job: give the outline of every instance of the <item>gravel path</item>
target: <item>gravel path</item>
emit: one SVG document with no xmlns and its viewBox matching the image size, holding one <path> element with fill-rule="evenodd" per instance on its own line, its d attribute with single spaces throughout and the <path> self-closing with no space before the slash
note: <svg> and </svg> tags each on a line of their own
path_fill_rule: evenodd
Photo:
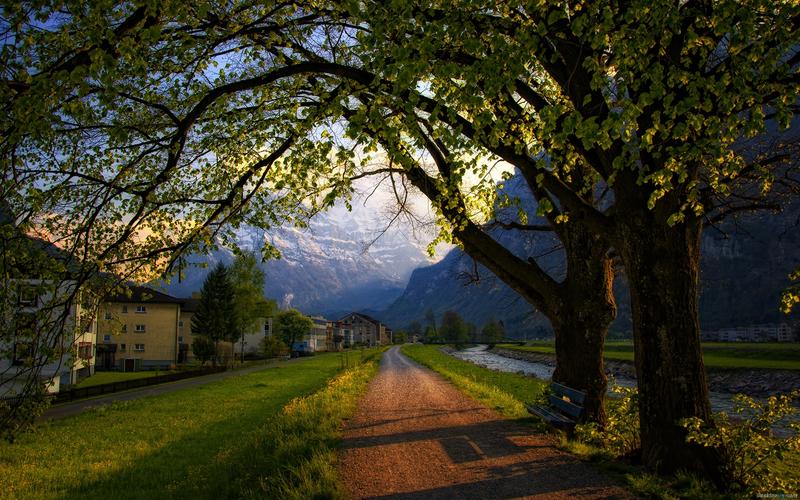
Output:
<svg viewBox="0 0 800 500">
<path fill-rule="evenodd" d="M 339 471 L 351 498 L 448 498 L 633 498 L 629 493 L 598 472 L 569 455 L 556 449 L 548 436 L 531 433 L 531 429 L 507 420 L 458 391 L 441 377 L 403 356 L 395 346 L 384 355 L 378 376 L 373 380 L 354 417 L 346 424 L 339 459 Z"/>
</svg>

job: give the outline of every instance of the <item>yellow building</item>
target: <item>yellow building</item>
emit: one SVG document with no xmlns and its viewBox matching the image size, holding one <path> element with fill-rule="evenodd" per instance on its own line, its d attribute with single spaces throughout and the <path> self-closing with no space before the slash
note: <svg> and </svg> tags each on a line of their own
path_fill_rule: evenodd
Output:
<svg viewBox="0 0 800 500">
<path fill-rule="evenodd" d="M 172 365 L 188 360 L 184 354 L 189 348 L 180 349 L 188 338 L 180 333 L 181 312 L 181 307 L 184 300 L 141 286 L 128 286 L 126 291 L 107 298 L 100 308 L 97 333 L 97 355 L 96 366 L 98 370 L 116 370 L 133 371 L 143 369 L 168 368 Z"/>
</svg>

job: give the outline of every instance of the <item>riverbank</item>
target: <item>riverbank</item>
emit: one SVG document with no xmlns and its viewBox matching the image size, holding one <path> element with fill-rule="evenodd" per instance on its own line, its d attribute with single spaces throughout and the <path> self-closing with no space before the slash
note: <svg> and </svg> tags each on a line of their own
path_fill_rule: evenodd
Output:
<svg viewBox="0 0 800 500">
<path fill-rule="evenodd" d="M 732 394 L 742 393 L 757 397 L 764 397 L 780 393 L 785 393 L 800 387 L 800 372 L 788 370 L 742 369 L 720 369 L 708 368 L 709 390 L 716 392 Z M 491 352 L 508 358 L 544 364 L 550 366 L 555 366 L 555 354 L 520 351 L 510 349 L 495 347 Z M 605 360 L 606 373 L 616 378 L 636 379 L 633 362 L 610 360 Z"/>
</svg>

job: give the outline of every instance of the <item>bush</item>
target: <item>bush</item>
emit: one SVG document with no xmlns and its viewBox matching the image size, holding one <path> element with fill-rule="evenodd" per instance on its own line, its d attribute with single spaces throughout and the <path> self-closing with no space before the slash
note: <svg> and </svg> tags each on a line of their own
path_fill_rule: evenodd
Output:
<svg viewBox="0 0 800 500">
<path fill-rule="evenodd" d="M 575 429 L 576 437 L 580 440 L 605 449 L 617 457 L 632 454 L 640 450 L 639 420 L 638 393 L 637 389 L 624 387 L 612 383 L 609 390 L 620 397 L 611 401 L 607 406 L 607 419 L 605 427 L 601 427 L 596 423 L 578 424 Z"/>
<path fill-rule="evenodd" d="M 288 348 L 280 339 L 275 336 L 269 336 L 262 339 L 260 346 L 261 352 L 268 358 L 274 358 L 288 353 Z"/>
<path fill-rule="evenodd" d="M 762 403 L 740 393 L 734 396 L 734 413 L 743 417 L 731 421 L 723 411 L 714 415 L 714 426 L 708 426 L 703 420 L 696 418 L 685 419 L 682 424 L 688 431 L 687 439 L 706 447 L 714 447 L 723 451 L 725 462 L 726 472 L 731 480 L 740 488 L 752 494 L 763 493 L 796 493 L 800 488 L 800 481 L 795 477 L 781 477 L 770 470 L 769 463 L 773 460 L 783 460 L 786 453 L 800 452 L 800 423 L 795 421 L 788 424 L 789 435 L 785 437 L 777 437 L 773 435 L 773 428 L 784 419 L 797 413 L 794 403 L 800 398 L 800 388 L 786 395 L 772 396 Z"/>
</svg>

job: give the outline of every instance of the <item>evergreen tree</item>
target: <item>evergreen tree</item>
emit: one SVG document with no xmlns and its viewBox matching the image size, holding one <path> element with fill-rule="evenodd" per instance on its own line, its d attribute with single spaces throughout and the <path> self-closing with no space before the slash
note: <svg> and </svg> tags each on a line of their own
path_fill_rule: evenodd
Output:
<svg viewBox="0 0 800 500">
<path fill-rule="evenodd" d="M 192 333 L 197 336 L 205 337 L 214 344 L 214 354 L 211 360 L 215 366 L 219 353 L 219 342 L 223 341 L 234 342 L 238 337 L 236 310 L 234 300 L 234 290 L 230 280 L 229 269 L 220 262 L 204 281 L 198 306 L 191 323 Z"/>
</svg>

